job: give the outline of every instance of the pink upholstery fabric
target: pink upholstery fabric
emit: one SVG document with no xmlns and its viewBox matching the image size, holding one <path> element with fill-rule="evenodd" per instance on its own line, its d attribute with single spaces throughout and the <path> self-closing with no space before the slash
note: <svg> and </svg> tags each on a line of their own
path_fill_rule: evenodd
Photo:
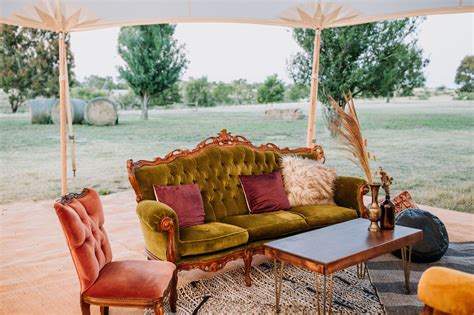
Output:
<svg viewBox="0 0 474 315">
<path fill-rule="evenodd" d="M 107 264 L 100 272 L 99 278 L 88 290 L 84 292 L 84 295 L 98 298 L 135 299 L 141 298 L 146 299 L 155 300 L 163 296 L 172 278 L 175 267 L 174 263 L 161 261 L 150 261 L 128 260 L 126 261 L 117 261 Z"/>
<path fill-rule="evenodd" d="M 54 207 L 62 226 L 80 281 L 81 289 L 81 293 L 89 289 L 99 276 L 101 269 L 112 260 L 112 254 L 110 244 L 106 233 L 103 227 L 104 221 L 104 216 L 101 202 L 98 193 L 92 189 L 86 189 L 81 196 L 63 204 L 59 202 L 55 203 Z"/>
<path fill-rule="evenodd" d="M 174 264 L 169 262 L 132 260 L 111 262 L 112 254 L 107 235 L 103 227 L 104 221 L 104 215 L 99 195 L 93 189 L 87 188 L 80 194 L 71 194 L 62 198 L 61 202 L 56 202 L 54 206 L 64 232 L 81 284 L 81 294 L 92 297 L 99 298 L 126 299 L 144 299 L 155 301 L 163 296 L 171 281 L 176 268 Z"/>
</svg>

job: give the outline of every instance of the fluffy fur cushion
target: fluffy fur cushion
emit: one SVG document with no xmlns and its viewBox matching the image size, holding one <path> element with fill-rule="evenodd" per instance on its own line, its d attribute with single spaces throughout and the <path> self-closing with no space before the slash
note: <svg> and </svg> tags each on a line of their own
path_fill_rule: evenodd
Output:
<svg viewBox="0 0 474 315">
<path fill-rule="evenodd" d="M 281 158 L 281 171 L 283 178 L 286 192 L 291 206 L 330 204 L 335 204 L 334 200 L 335 184 L 337 175 L 335 169 L 324 166 L 321 162 L 296 156 L 292 156 L 288 155 Z"/>
</svg>

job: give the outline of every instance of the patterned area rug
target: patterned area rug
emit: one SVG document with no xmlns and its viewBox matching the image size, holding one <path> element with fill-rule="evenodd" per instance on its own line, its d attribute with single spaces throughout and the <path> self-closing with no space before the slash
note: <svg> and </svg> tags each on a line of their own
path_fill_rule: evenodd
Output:
<svg viewBox="0 0 474 315">
<path fill-rule="evenodd" d="M 404 275 L 401 266 L 401 260 L 390 254 L 385 255 L 370 261 L 367 264 L 371 281 L 376 289 L 381 302 L 387 314 L 417 314 L 422 310 L 423 304 L 417 299 L 417 286 L 422 273 L 429 267 L 434 266 L 443 266 L 471 273 L 474 273 L 474 242 L 467 243 L 450 243 L 447 251 L 440 261 L 429 264 L 422 264 L 412 263 L 411 268 L 410 287 L 411 291 L 410 295 L 405 294 Z"/>
<path fill-rule="evenodd" d="M 266 262 L 260 265 L 252 267 L 251 275 L 252 279 L 252 287 L 246 287 L 244 281 L 244 272 L 243 268 L 230 271 L 204 280 L 194 281 L 183 287 L 179 288 L 179 297 L 177 307 L 177 314 L 275 314 L 275 296 L 273 266 L 273 262 Z M 334 274 L 333 279 L 333 313 L 368 313 L 372 314 L 383 313 L 383 308 L 377 296 L 374 288 L 367 277 L 361 280 L 356 277 L 356 266 Z M 286 264 L 284 270 L 282 295 L 281 304 L 282 314 L 316 314 L 314 280 L 314 274 L 303 269 L 297 268 Z M 319 277 L 319 291 L 323 291 L 323 276 Z M 151 310 L 145 313 L 151 314 Z"/>
</svg>

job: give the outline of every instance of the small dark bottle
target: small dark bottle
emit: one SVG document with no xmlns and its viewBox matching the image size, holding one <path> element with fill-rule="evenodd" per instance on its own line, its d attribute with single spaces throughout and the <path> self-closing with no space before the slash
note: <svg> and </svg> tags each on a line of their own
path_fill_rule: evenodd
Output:
<svg viewBox="0 0 474 315">
<path fill-rule="evenodd" d="M 394 229 L 395 223 L 395 205 L 391 202 L 390 197 L 390 196 L 387 192 L 385 200 L 380 204 L 381 212 L 380 224 L 382 229 L 386 229 L 389 230 Z"/>
</svg>

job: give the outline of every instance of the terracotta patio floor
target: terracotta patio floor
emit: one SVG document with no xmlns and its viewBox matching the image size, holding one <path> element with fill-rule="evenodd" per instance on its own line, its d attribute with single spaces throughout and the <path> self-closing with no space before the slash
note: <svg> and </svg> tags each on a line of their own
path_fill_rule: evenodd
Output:
<svg viewBox="0 0 474 315">
<path fill-rule="evenodd" d="M 12 203 L 1 205 L 0 246 L 1 259 L 0 264 L 0 314 L 80 314 L 79 303 L 79 285 L 71 259 L 60 227 L 52 206 L 54 202 L 49 201 Z M 106 227 L 112 247 L 115 260 L 128 259 L 145 259 L 142 236 L 135 210 L 134 194 L 131 190 L 102 197 L 106 219 Z M 437 215 L 446 224 L 451 241 L 474 241 L 474 215 L 429 207 L 421 206 Z M 204 278 L 212 275 L 197 271 L 180 272 L 180 285 L 192 280 Z M 143 314 L 143 310 L 111 308 L 110 314 Z M 228 264 L 224 271 L 242 266 L 241 260 Z M 99 314 L 98 307 L 92 307 L 92 314 Z M 258 257 L 255 262 L 263 261 L 263 257 Z"/>
</svg>

